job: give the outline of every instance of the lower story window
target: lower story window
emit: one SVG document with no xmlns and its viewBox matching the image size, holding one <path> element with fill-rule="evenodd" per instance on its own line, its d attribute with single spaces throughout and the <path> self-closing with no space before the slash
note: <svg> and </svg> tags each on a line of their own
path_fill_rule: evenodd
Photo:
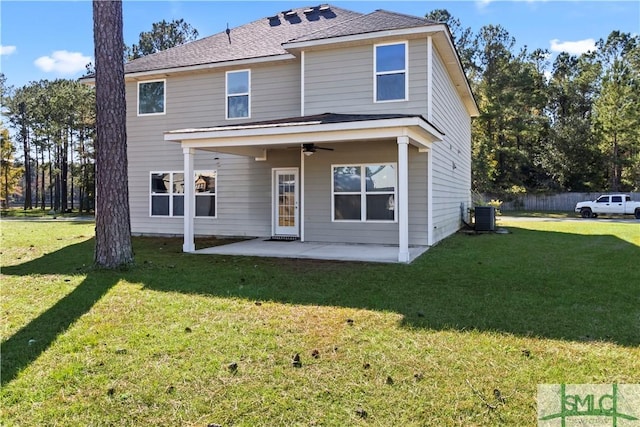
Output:
<svg viewBox="0 0 640 427">
<path fill-rule="evenodd" d="M 201 171 L 195 173 L 195 216 L 200 217 L 216 217 L 216 185 L 217 175 L 216 171 Z"/>
<path fill-rule="evenodd" d="M 152 172 L 151 177 L 150 206 L 151 216 L 162 216 L 175 217 L 184 216 L 184 172 Z M 217 171 L 195 171 L 193 183 L 196 201 L 196 207 L 195 216 L 210 217 L 216 217 L 216 189 Z"/>
<path fill-rule="evenodd" d="M 332 172 L 333 180 L 332 185 L 333 221 L 378 221 L 391 222 L 396 221 L 396 212 L 395 205 L 397 181 L 395 164 L 362 164 L 360 165 L 348 165 L 332 166 Z"/>
</svg>

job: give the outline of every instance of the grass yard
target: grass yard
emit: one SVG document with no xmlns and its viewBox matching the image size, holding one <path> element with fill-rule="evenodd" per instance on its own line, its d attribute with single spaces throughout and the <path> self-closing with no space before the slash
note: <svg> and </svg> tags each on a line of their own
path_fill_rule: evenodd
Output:
<svg viewBox="0 0 640 427">
<path fill-rule="evenodd" d="M 535 425 L 537 383 L 640 383 L 640 228 L 636 220 L 623 223 L 588 221 L 547 222 L 520 218 L 512 223 L 500 218 L 511 234 L 455 235 L 433 248 L 409 266 L 196 255 L 182 254 L 180 239 L 134 238 L 136 266 L 126 271 L 93 270 L 93 223 L 3 220 L 2 224 L 1 280 L 2 388 L 0 392 L 1 426 L 208 426 L 314 426 L 450 426 Z M 301 363 L 291 363 L 297 353 Z"/>
</svg>

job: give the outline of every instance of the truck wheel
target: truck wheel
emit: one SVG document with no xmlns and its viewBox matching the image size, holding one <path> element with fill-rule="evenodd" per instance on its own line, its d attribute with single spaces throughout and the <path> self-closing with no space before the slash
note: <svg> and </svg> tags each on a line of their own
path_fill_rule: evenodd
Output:
<svg viewBox="0 0 640 427">
<path fill-rule="evenodd" d="M 640 209 L 636 209 L 634 213 L 635 219 L 640 219 Z"/>
<path fill-rule="evenodd" d="M 584 218 L 591 218 L 592 216 L 592 212 L 590 208 L 582 208 L 580 212 L 583 219 Z"/>
</svg>

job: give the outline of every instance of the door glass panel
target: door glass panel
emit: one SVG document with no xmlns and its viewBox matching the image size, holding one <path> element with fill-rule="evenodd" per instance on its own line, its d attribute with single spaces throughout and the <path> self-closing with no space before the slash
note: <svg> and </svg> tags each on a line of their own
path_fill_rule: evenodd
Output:
<svg viewBox="0 0 640 427">
<path fill-rule="evenodd" d="M 291 227 L 295 226 L 295 174 L 280 174 L 278 177 L 278 225 L 284 227 L 290 226 Z"/>
</svg>

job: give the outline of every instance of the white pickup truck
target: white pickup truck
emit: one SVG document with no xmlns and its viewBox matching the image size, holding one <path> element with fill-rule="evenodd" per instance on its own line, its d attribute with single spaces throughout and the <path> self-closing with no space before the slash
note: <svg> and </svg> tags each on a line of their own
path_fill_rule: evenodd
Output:
<svg viewBox="0 0 640 427">
<path fill-rule="evenodd" d="M 640 202 L 632 201 L 630 195 L 624 194 L 614 194 L 610 195 L 603 195 L 599 197 L 594 201 L 590 201 L 580 202 L 576 204 L 575 211 L 581 214 L 582 218 L 596 218 L 599 214 L 620 215 L 634 215 L 636 219 L 640 219 Z"/>
</svg>

